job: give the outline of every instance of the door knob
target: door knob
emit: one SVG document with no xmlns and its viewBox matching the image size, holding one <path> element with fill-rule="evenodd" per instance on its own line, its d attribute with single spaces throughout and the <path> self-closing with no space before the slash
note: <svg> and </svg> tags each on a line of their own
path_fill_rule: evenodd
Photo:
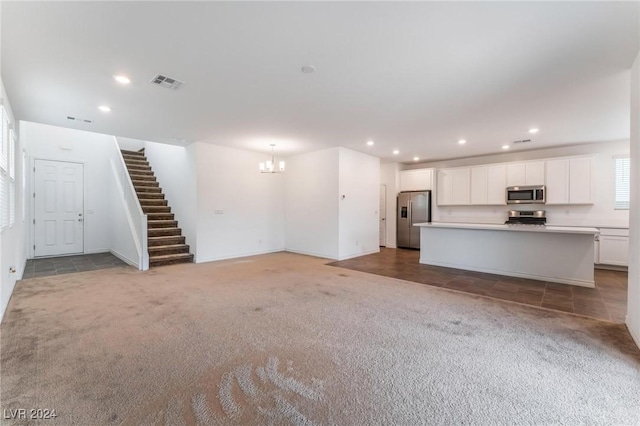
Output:
<svg viewBox="0 0 640 426">
<path fill-rule="evenodd" d="M 84 219 L 80 218 L 79 217 L 78 222 L 83 222 L 83 220 Z"/>
</svg>

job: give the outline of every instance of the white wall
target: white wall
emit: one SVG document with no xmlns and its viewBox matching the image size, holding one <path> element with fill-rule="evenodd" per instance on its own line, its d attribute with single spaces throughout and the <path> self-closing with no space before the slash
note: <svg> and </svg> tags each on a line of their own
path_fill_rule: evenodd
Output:
<svg viewBox="0 0 640 426">
<path fill-rule="evenodd" d="M 597 154 L 595 200 L 594 205 L 582 206 L 559 206 L 545 205 L 548 223 L 556 225 L 605 227 L 627 227 L 629 214 L 627 210 L 614 210 L 614 165 L 613 156 L 629 154 L 629 141 L 616 141 L 615 142 L 595 143 L 556 148 L 479 157 L 424 163 L 417 165 L 406 166 L 405 169 L 432 167 L 438 168 L 467 166 L 514 161 L 530 160 L 577 155 Z M 439 208 L 434 201 L 432 210 L 433 216 L 432 221 L 500 223 L 504 222 L 508 210 L 513 209 L 513 206 L 447 206 Z M 432 198 L 436 199 L 435 189 Z"/>
<path fill-rule="evenodd" d="M 626 324 L 636 343 L 640 348 L 640 51 L 632 67 L 631 76 L 631 191 L 630 230 L 629 271 L 628 278 L 628 311 Z"/>
<path fill-rule="evenodd" d="M 197 223 L 196 262 L 202 262 L 285 250 L 284 232 L 285 220 L 284 197 L 284 174 L 260 174 L 258 168 L 259 162 L 265 160 L 264 154 L 203 143 L 194 143 L 197 172 Z"/>
<path fill-rule="evenodd" d="M 338 233 L 339 221 L 339 148 L 331 148 L 298 155 L 287 159 L 285 204 L 286 204 L 286 250 L 294 252 L 334 259 L 339 259 L 339 237 Z M 372 182 L 377 185 L 377 180 Z"/>
<path fill-rule="evenodd" d="M 340 260 L 377 252 L 379 251 L 379 199 L 380 163 L 379 158 L 344 148 L 339 148 L 339 243 L 338 256 Z"/>
<path fill-rule="evenodd" d="M 110 218 L 109 187 L 112 174 L 109 162 L 114 149 L 113 136 L 28 122 L 21 122 L 21 137 L 24 141 L 33 166 L 33 160 L 40 159 L 84 163 L 84 245 L 85 253 L 108 252 L 110 247 Z M 29 226 L 29 254 L 33 257 L 33 226 Z M 29 174 L 29 181 L 32 181 L 33 174 Z M 32 185 L 28 190 L 32 193 Z M 30 221 L 34 218 L 31 213 Z"/>
<path fill-rule="evenodd" d="M 397 247 L 396 225 L 397 217 L 397 195 L 400 190 L 399 183 L 399 163 L 392 163 L 380 164 L 380 184 L 386 186 L 386 247 L 393 248 Z"/>
<path fill-rule="evenodd" d="M 25 234 L 26 224 L 23 220 L 23 199 L 24 195 L 22 157 L 23 145 L 19 130 L 17 125 L 1 77 L 0 80 L 0 102 L 4 107 L 17 137 L 15 150 L 16 166 L 15 180 L 16 184 L 15 222 L 13 226 L 4 230 L 0 234 L 0 321 L 3 317 L 17 280 L 21 278 L 23 274 L 27 255 L 26 254 Z M 9 272 L 10 268 L 15 268 L 15 273 Z"/>
</svg>

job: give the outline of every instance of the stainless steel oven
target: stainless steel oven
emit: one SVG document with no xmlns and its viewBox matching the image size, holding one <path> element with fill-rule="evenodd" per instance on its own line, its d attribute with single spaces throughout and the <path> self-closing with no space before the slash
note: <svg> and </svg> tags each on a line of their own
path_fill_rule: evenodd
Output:
<svg viewBox="0 0 640 426">
<path fill-rule="evenodd" d="M 506 204 L 545 204 L 546 200 L 546 190 L 545 186 L 537 185 L 539 186 L 514 186 L 506 188 Z"/>
</svg>

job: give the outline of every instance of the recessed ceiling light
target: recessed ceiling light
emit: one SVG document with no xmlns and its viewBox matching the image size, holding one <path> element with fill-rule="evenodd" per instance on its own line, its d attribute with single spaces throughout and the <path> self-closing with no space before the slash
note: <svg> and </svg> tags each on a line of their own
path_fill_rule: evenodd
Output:
<svg viewBox="0 0 640 426">
<path fill-rule="evenodd" d="M 416 156 L 414 157 L 413 158 L 414 161 L 419 161 L 419 157 Z"/>
<path fill-rule="evenodd" d="M 312 73 L 316 71 L 316 67 L 312 65 L 302 66 L 301 71 L 304 73 Z"/>
<path fill-rule="evenodd" d="M 502 148 L 504 150 L 506 150 L 510 148 L 510 146 L 508 145 L 503 145 Z"/>
<path fill-rule="evenodd" d="M 529 128 L 529 133 L 534 134 L 538 132 L 540 130 L 537 128 L 531 128 L 530 130 Z"/>
<path fill-rule="evenodd" d="M 114 75 L 113 78 L 118 82 L 122 84 L 128 84 L 130 83 L 130 79 L 127 77 L 123 75 Z"/>
<path fill-rule="evenodd" d="M 399 150 L 394 150 L 393 153 L 394 155 L 398 155 L 399 154 Z"/>
<path fill-rule="evenodd" d="M 365 143 L 369 146 L 373 146 L 374 145 L 374 141 L 370 140 Z"/>
<path fill-rule="evenodd" d="M 458 144 L 462 145 L 466 144 L 466 140 L 462 139 L 461 138 L 458 142 Z"/>
<path fill-rule="evenodd" d="M 101 105 L 103 106 L 99 106 L 98 109 L 103 112 L 110 112 L 111 110 L 112 109 L 108 106 Z"/>
</svg>

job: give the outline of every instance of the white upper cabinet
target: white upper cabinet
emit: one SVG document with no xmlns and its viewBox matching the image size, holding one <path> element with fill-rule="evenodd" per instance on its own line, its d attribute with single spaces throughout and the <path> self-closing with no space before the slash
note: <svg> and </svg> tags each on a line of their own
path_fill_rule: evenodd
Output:
<svg viewBox="0 0 640 426">
<path fill-rule="evenodd" d="M 569 202 L 572 204 L 594 204 L 594 181 L 595 157 L 582 157 L 580 158 L 573 158 L 569 160 Z"/>
<path fill-rule="evenodd" d="M 476 205 L 486 205 L 488 198 L 488 166 L 477 166 L 471 168 L 471 204 Z"/>
<path fill-rule="evenodd" d="M 506 186 L 507 188 L 506 179 L 506 165 L 502 164 L 495 164 L 497 165 L 488 166 L 488 171 L 487 200 L 487 204 L 492 205 L 506 205 Z"/>
<path fill-rule="evenodd" d="M 511 163 L 507 164 L 507 186 L 538 185 L 544 185 L 545 181 L 545 161 L 532 161 L 530 162 Z"/>
<path fill-rule="evenodd" d="M 502 164 L 471 167 L 471 204 L 476 205 L 502 205 L 506 204 L 505 189 L 506 191 L 506 165 Z"/>
<path fill-rule="evenodd" d="M 470 193 L 471 168 L 456 168 L 454 169 L 440 169 L 437 173 L 437 205 L 467 205 L 471 204 Z"/>
<path fill-rule="evenodd" d="M 546 204 L 569 204 L 569 160 L 565 159 L 547 160 L 546 169 Z"/>
<path fill-rule="evenodd" d="M 416 169 L 412 170 L 400 171 L 400 191 L 414 191 L 429 190 L 433 189 L 432 181 L 433 179 L 433 169 Z"/>
<path fill-rule="evenodd" d="M 594 181 L 595 157 L 577 157 L 575 158 L 554 159 L 546 161 L 546 186 L 547 190 L 546 199 L 546 204 L 593 204 L 594 194 Z"/>
</svg>

